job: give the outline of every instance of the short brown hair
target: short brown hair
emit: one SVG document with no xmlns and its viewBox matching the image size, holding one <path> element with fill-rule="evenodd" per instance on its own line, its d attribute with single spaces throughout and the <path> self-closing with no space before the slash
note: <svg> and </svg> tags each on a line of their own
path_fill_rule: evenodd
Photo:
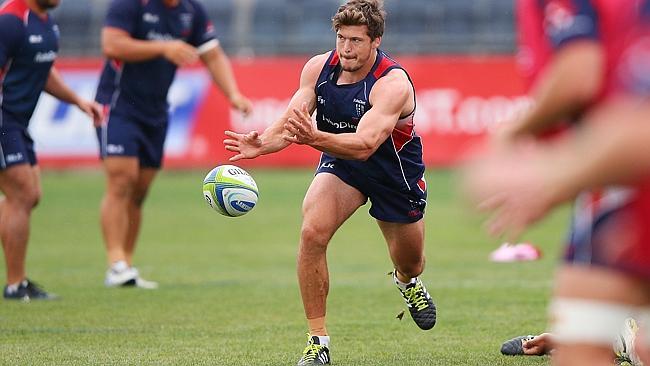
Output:
<svg viewBox="0 0 650 366">
<path fill-rule="evenodd" d="M 339 30 L 341 26 L 347 26 L 366 25 L 368 28 L 368 36 L 373 40 L 379 37 L 383 36 L 384 30 L 386 13 L 384 10 L 382 0 L 349 0 L 348 2 L 340 6 L 337 12 L 332 19 L 332 26 L 335 31 Z"/>
</svg>

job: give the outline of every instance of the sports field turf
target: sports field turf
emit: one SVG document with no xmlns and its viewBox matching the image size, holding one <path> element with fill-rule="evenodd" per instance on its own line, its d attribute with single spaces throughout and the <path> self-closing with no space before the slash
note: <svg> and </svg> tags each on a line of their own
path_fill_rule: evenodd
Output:
<svg viewBox="0 0 650 366">
<path fill-rule="evenodd" d="M 261 199 L 253 212 L 241 218 L 227 218 L 210 211 L 201 194 L 201 181 L 207 171 L 167 172 L 159 176 L 147 203 L 136 263 L 145 278 L 159 281 L 162 287 L 155 291 L 104 288 L 105 259 L 98 223 L 98 208 L 104 182 L 100 172 L 43 174 L 43 198 L 33 217 L 28 263 L 29 276 L 63 298 L 57 301 L 24 303 L 0 301 L 0 365 L 294 365 L 304 346 L 306 329 L 295 273 L 295 256 L 298 240 L 302 197 L 311 178 L 311 170 L 270 171 L 250 169 L 260 188 Z M 480 217 L 468 215 L 453 189 L 455 183 L 449 171 L 428 173 L 429 193 L 426 221 L 428 266 L 422 278 L 438 304 L 438 323 L 432 331 L 421 332 L 407 315 L 400 322 L 394 317 L 405 305 L 386 273 L 392 269 L 383 240 L 366 207 L 359 210 L 333 239 L 328 254 L 331 282 L 328 313 L 333 365 L 484 365 L 548 365 L 547 357 L 515 358 L 499 355 L 500 342 L 514 336 L 543 330 L 552 274 L 564 229 L 566 209 L 537 226 L 526 238 L 542 246 L 545 257 L 534 263 L 498 264 L 487 262 L 487 254 L 500 243 L 482 234 Z"/>
</svg>

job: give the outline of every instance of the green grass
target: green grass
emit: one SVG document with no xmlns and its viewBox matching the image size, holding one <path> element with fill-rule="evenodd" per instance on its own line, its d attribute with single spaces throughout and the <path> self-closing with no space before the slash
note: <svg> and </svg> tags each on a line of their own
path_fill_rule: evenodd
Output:
<svg viewBox="0 0 650 366">
<path fill-rule="evenodd" d="M 43 176 L 43 200 L 33 216 L 28 263 L 29 275 L 63 298 L 58 301 L 23 303 L 0 301 L 0 365 L 294 365 L 304 345 L 306 328 L 295 273 L 295 258 L 299 233 L 301 200 L 312 176 L 311 170 L 270 171 L 252 170 L 262 194 L 257 208 L 245 217 L 232 219 L 211 212 L 201 197 L 201 181 L 205 172 L 164 172 L 158 179 L 147 202 L 136 262 L 144 276 L 162 283 L 158 291 L 103 288 L 105 258 L 99 230 L 98 209 L 104 182 L 100 172 L 64 173 L 46 172 Z M 375 223 L 363 206 L 333 238 L 328 255 L 332 283 L 328 305 L 328 328 L 332 337 L 333 365 L 548 365 L 548 357 L 514 358 L 499 355 L 501 341 L 518 335 L 543 331 L 551 279 L 564 229 L 566 211 L 553 216 L 532 230 L 526 238 L 542 246 L 546 257 L 534 263 L 498 264 L 487 262 L 487 254 L 500 243 L 482 234 L 480 218 L 468 214 L 453 189 L 453 176 L 445 171 L 429 173 L 426 250 L 428 267 L 422 278 L 438 304 L 438 324 L 431 332 L 420 331 L 407 315 L 401 322 L 394 317 L 405 306 L 386 273 L 391 269 L 386 247 Z"/>
</svg>

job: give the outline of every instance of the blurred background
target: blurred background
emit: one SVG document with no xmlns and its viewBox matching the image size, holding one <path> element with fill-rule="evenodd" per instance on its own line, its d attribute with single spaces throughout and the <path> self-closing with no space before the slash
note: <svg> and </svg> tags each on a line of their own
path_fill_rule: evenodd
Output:
<svg viewBox="0 0 650 366">
<path fill-rule="evenodd" d="M 477 54 L 512 53 L 514 48 L 513 17 L 513 2 L 509 0 L 386 0 L 385 5 L 388 16 L 383 47 L 393 53 L 406 54 L 443 54 L 448 53 Z M 330 19 L 343 0 L 201 0 L 213 21 L 222 46 L 231 54 L 244 56 L 261 55 L 312 54 L 333 47 Z M 64 0 L 54 13 L 61 29 L 63 56 L 99 56 L 99 35 L 106 9 L 110 0 Z"/>
<path fill-rule="evenodd" d="M 416 129 L 425 142 L 425 162 L 430 166 L 449 166 L 454 164 L 466 150 L 483 138 L 492 128 L 527 106 L 523 83 L 517 71 L 514 53 L 515 41 L 513 0 L 385 0 L 387 15 L 386 28 L 381 47 L 405 67 L 415 85 L 417 98 Z M 253 114 L 245 118 L 231 110 L 228 102 L 212 83 L 201 64 L 180 69 L 169 93 L 171 122 L 166 143 L 165 167 L 205 168 L 225 162 L 229 156 L 221 145 L 224 130 L 243 132 L 254 130 L 262 131 L 282 114 L 297 87 L 302 66 L 313 55 L 329 51 L 335 47 L 335 35 L 331 28 L 331 19 L 343 0 L 199 0 L 207 10 L 222 46 L 230 57 L 240 90 L 253 101 Z M 110 0 L 63 0 L 53 13 L 61 31 L 60 52 L 56 65 L 69 85 L 83 96 L 93 99 L 100 69 L 104 61 L 101 53 L 100 34 Z M 79 111 L 45 94 L 41 100 L 29 127 L 43 168 L 76 168 L 80 166 L 98 166 L 96 136 L 93 128 Z M 318 151 L 302 146 L 292 146 L 280 153 L 240 163 L 245 166 L 311 167 L 318 159 Z"/>
</svg>

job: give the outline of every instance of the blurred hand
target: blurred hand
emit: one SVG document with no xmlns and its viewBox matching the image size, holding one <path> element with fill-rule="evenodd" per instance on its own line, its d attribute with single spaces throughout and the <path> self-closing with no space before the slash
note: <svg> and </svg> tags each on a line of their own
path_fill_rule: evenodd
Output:
<svg viewBox="0 0 650 366">
<path fill-rule="evenodd" d="M 165 48 L 163 54 L 165 58 L 179 67 L 189 65 L 197 61 L 199 56 L 196 48 L 183 41 L 177 40 L 170 41 L 165 41 Z"/>
<path fill-rule="evenodd" d="M 96 127 L 100 126 L 102 122 L 103 116 L 102 110 L 102 106 L 96 102 L 83 99 L 81 98 L 77 104 L 78 108 L 91 118 L 93 121 L 93 125 Z"/>
<path fill-rule="evenodd" d="M 243 159 L 252 159 L 262 154 L 262 142 L 257 131 L 252 131 L 246 134 L 242 134 L 229 131 L 225 131 L 225 134 L 231 139 L 225 139 L 224 143 L 226 150 L 238 153 L 228 160 L 232 162 Z"/>
<path fill-rule="evenodd" d="M 232 107 L 238 110 L 242 113 L 244 117 L 248 116 L 252 111 L 252 104 L 250 100 L 241 94 L 238 93 L 231 96 L 230 101 Z"/>
<path fill-rule="evenodd" d="M 509 242 L 516 242 L 519 236 L 531 225 L 539 220 L 556 204 L 557 192 L 560 187 L 545 163 L 540 157 L 540 147 L 532 143 L 505 150 L 492 148 L 482 155 L 465 166 L 462 173 L 462 182 L 463 190 L 477 209 L 492 214 L 486 224 L 490 234 L 496 236 L 503 236 Z"/>
<path fill-rule="evenodd" d="M 282 136 L 284 140 L 292 143 L 301 144 L 309 144 L 315 141 L 317 132 L 317 128 L 315 127 L 308 110 L 307 103 L 303 103 L 300 110 L 294 108 L 293 111 L 296 117 L 289 117 L 287 121 L 284 125 L 284 128 L 287 134 Z"/>
</svg>

